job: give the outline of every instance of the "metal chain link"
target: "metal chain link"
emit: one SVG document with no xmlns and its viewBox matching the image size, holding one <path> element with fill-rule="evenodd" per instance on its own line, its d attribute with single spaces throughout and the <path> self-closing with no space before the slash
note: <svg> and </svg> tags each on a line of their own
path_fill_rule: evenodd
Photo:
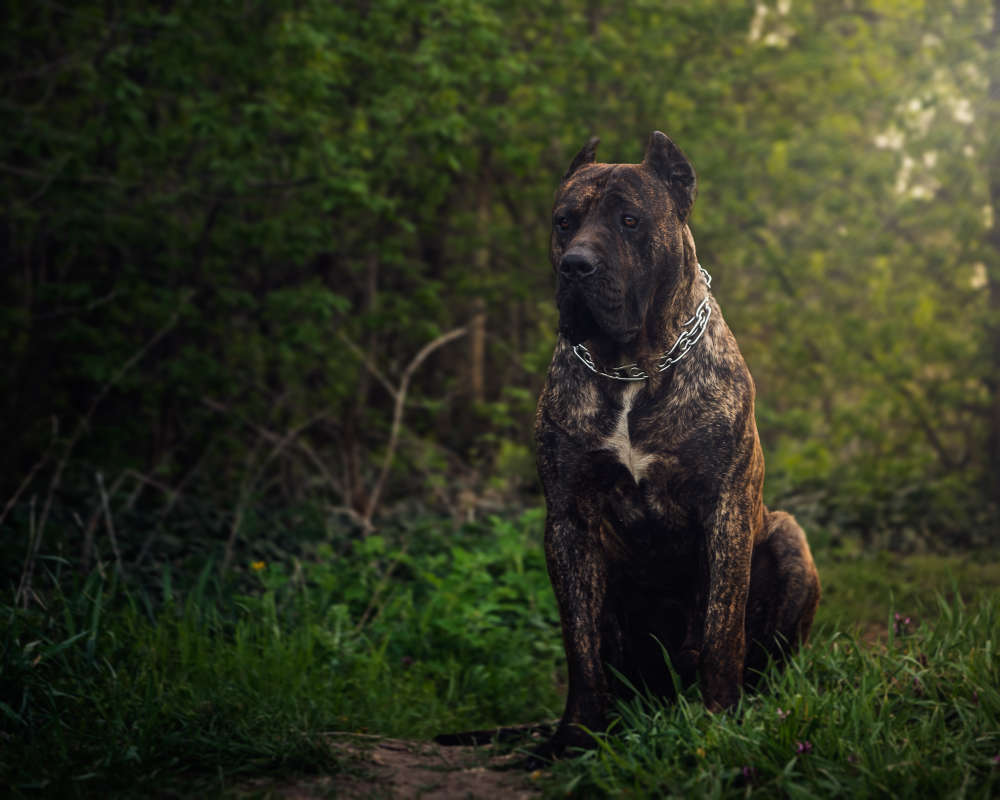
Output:
<svg viewBox="0 0 1000 800">
<path fill-rule="evenodd" d="M 691 318 L 683 324 L 684 328 L 669 351 L 663 354 L 657 362 L 657 372 L 663 372 L 683 359 L 705 333 L 711 313 L 710 295 L 706 295 Z M 648 380 L 648 374 L 634 363 L 611 368 L 607 371 L 600 369 L 585 346 L 581 343 L 573 346 L 573 352 L 588 369 L 595 373 L 615 380 L 630 381 Z M 707 286 L 710 290 L 712 281 L 711 275 L 699 264 L 699 268 Z"/>
</svg>

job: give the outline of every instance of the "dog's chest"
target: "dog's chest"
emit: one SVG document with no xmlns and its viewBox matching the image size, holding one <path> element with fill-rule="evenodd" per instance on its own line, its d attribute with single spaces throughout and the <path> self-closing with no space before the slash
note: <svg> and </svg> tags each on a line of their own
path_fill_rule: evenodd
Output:
<svg viewBox="0 0 1000 800">
<path fill-rule="evenodd" d="M 614 418 L 614 426 L 610 434 L 604 437 L 601 443 L 603 449 L 610 451 L 615 457 L 628 471 L 637 485 L 645 477 L 650 467 L 657 459 L 656 454 L 642 447 L 641 442 L 636 442 L 630 429 L 630 420 L 637 395 L 643 387 L 639 382 L 626 384 L 622 394 L 620 410 Z"/>
</svg>

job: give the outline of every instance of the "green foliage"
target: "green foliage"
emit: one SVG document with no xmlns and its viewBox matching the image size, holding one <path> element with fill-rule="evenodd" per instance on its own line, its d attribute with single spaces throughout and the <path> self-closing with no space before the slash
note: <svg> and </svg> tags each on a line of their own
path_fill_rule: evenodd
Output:
<svg viewBox="0 0 1000 800">
<path fill-rule="evenodd" d="M 326 544 L 309 561 L 247 565 L 242 588 L 221 585 L 211 560 L 198 572 L 178 578 L 165 568 L 157 597 L 96 573 L 74 587 L 59 560 L 51 561 L 46 606 L 26 611 L 4 605 L 0 683 L 0 781 L 20 792 L 42 788 L 47 794 L 140 793 L 177 786 L 180 793 L 228 784 L 243 774 L 335 770 L 342 766 L 328 732 L 369 730 L 388 735 L 425 737 L 462 726 L 510 723 L 541 713 L 554 717 L 559 703 L 553 676 L 562 654 L 556 615 L 539 542 L 538 513 L 510 522 L 500 520 L 458 531 L 424 528 L 412 544 L 369 537 L 348 553 L 334 554 Z"/>
<path fill-rule="evenodd" d="M 692 223 L 715 290 L 755 374 L 772 497 L 837 533 L 900 529 L 900 547 L 943 535 L 959 545 L 988 540 L 997 516 L 997 308 L 1000 256 L 994 239 L 996 76 L 990 5 L 983 2 L 828 3 L 638 2 L 619 7 L 577 2 L 307 3 L 249 6 L 180 2 L 157 10 L 140 3 L 12 4 L 0 40 L 0 189 L 6 269 L 0 271 L 0 338 L 10 343 L 0 379 L 0 432 L 8 444 L 0 488 L 9 497 L 52 440 L 52 418 L 60 422 L 53 451 L 21 499 L 42 492 L 60 460 L 78 461 L 85 486 L 101 468 L 131 505 L 169 506 L 193 485 L 227 514 L 238 541 L 249 497 L 333 504 L 365 517 L 386 450 L 397 391 L 406 366 L 426 342 L 485 313 L 485 335 L 449 342 L 413 374 L 387 489 L 371 513 L 404 497 L 464 511 L 486 494 L 525 487 L 520 458 L 556 322 L 546 252 L 551 192 L 572 154 L 591 133 L 602 136 L 601 158 L 635 161 L 650 129 L 665 128 L 699 169 L 700 198 Z"/>
</svg>

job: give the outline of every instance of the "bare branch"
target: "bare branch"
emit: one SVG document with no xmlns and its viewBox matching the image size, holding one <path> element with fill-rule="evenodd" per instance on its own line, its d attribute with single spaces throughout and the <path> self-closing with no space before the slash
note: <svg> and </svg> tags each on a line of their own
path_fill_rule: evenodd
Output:
<svg viewBox="0 0 1000 800">
<path fill-rule="evenodd" d="M 78 422 L 70 438 L 67 442 L 50 483 L 36 532 L 34 533 L 35 541 L 31 556 L 25 565 L 15 597 L 15 604 L 20 600 L 26 608 L 31 591 L 35 563 L 55 494 L 61 482 L 62 476 L 71 454 L 77 443 L 89 426 L 91 420 L 99 405 L 107 395 L 132 368 L 176 325 L 180 315 L 180 309 L 191 295 L 185 295 L 172 315 L 153 335 L 145 344 L 130 357 L 104 385 L 96 395 L 85 413 Z"/>
<path fill-rule="evenodd" d="M 438 337 L 424 346 L 411 361 L 404 371 L 398 388 L 395 393 L 395 401 L 393 419 L 389 440 L 379 475 L 370 495 L 363 517 L 367 528 L 371 528 L 371 521 L 385 485 L 398 442 L 408 388 L 413 375 L 420 366 L 435 350 L 467 333 L 467 327 L 460 327 Z"/>
<path fill-rule="evenodd" d="M 390 436 L 378 477 L 368 499 L 363 514 L 344 507 L 337 509 L 349 512 L 350 518 L 360 525 L 366 535 L 373 530 L 372 519 L 384 489 L 399 440 L 408 389 L 414 373 L 434 351 L 467 333 L 467 327 L 460 327 L 438 337 L 425 345 L 413 358 L 404 370 L 398 387 L 393 387 L 389 381 L 356 345 L 343 333 L 341 337 L 368 370 L 394 399 L 394 410 Z M 345 488 L 331 473 L 323 460 L 300 436 L 309 427 L 321 420 L 330 417 L 326 411 L 318 414 L 284 434 L 277 433 L 253 422 L 225 404 L 211 397 L 202 397 L 202 403 L 209 408 L 220 413 L 230 414 L 273 446 L 272 451 L 257 465 L 249 485 L 255 485 L 265 466 L 293 443 L 319 471 L 328 485 L 343 497 Z M 230 533 L 224 565 L 228 566 L 243 513 L 241 498 Z"/>
<path fill-rule="evenodd" d="M 246 468 L 247 474 L 241 487 L 240 498 L 227 541 L 224 558 L 221 567 L 223 574 L 230 565 L 239 529 L 245 514 L 245 507 L 250 493 L 260 480 L 267 465 L 276 458 L 293 442 L 318 466 L 328 480 L 332 482 L 332 477 L 314 452 L 305 442 L 299 441 L 300 435 L 316 423 L 328 417 L 328 413 L 324 411 L 313 416 L 283 434 L 277 433 L 252 422 L 225 404 L 209 397 L 202 397 L 202 403 L 212 410 L 222 413 L 231 414 L 257 434 L 261 441 L 267 442 L 273 445 L 268 454 L 253 467 L 255 450 L 248 457 Z"/>
<path fill-rule="evenodd" d="M 303 452 L 306 456 L 320 471 L 325 480 L 336 493 L 343 494 L 343 486 L 329 471 L 326 466 L 309 444 L 300 438 L 301 434 L 315 423 L 331 418 L 327 412 L 321 412 L 315 415 L 286 434 L 282 434 L 268 429 L 248 419 L 224 403 L 209 397 L 202 397 L 202 403 L 209 408 L 220 413 L 231 414 L 238 419 L 241 423 L 255 432 L 265 440 L 281 445 L 272 454 L 271 458 L 280 453 L 288 442 L 294 441 L 296 447 Z"/>
<path fill-rule="evenodd" d="M 365 528 L 366 523 L 363 517 L 355 510 L 349 506 L 343 505 L 338 506 L 328 505 L 326 510 L 332 514 L 342 513 L 348 517 L 361 528 Z"/>
<path fill-rule="evenodd" d="M 117 290 L 113 290 L 102 297 L 93 300 L 83 306 L 72 308 L 60 308 L 43 314 L 35 315 L 34 320 L 44 320 L 55 319 L 61 317 L 87 313 L 115 299 L 118 294 Z"/>
<path fill-rule="evenodd" d="M 369 372 L 386 390 L 394 399 L 396 398 L 397 390 L 373 363 L 357 344 L 356 344 L 341 331 L 339 335 L 357 357 L 362 364 Z"/>
<path fill-rule="evenodd" d="M 96 475 L 106 527 L 115 558 L 117 568 L 120 575 L 123 573 L 123 566 L 112 517 L 109 506 L 108 497 L 104 484 L 103 475 L 99 470 Z"/>
</svg>

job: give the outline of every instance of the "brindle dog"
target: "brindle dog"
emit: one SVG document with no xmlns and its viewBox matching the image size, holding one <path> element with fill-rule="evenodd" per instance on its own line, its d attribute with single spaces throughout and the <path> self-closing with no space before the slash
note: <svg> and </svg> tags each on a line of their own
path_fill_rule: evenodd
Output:
<svg viewBox="0 0 1000 800">
<path fill-rule="evenodd" d="M 654 132 L 641 165 L 595 163 L 596 138 L 579 151 L 562 181 L 555 199 L 550 257 L 557 274 L 559 337 L 538 407 L 535 428 L 538 468 L 547 499 L 546 558 L 560 613 L 570 681 L 565 711 L 553 736 L 535 752 L 538 757 L 559 756 L 568 748 L 594 744 L 584 729 L 603 730 L 614 699 L 629 694 L 628 684 L 669 698 L 675 691 L 663 650 L 684 685 L 699 679 L 705 704 L 714 711 L 732 706 L 770 658 L 780 663 L 807 638 L 821 590 L 804 531 L 789 514 L 765 509 L 762 499 L 764 464 L 754 417 L 754 383 L 701 270 L 688 224 L 697 181 L 691 164 L 665 134 Z"/>
</svg>

